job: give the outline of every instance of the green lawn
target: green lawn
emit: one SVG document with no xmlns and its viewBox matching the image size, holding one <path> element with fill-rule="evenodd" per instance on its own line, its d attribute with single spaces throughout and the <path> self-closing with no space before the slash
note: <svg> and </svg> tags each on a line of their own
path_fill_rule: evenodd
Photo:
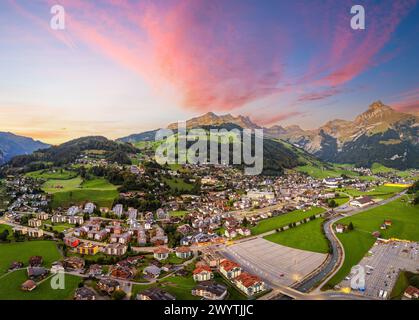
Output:
<svg viewBox="0 0 419 320">
<path fill-rule="evenodd" d="M 181 210 L 179 211 L 173 211 L 168 214 L 172 217 L 183 217 L 188 214 L 188 211 Z"/>
<path fill-rule="evenodd" d="M 290 224 L 291 223 L 300 221 L 314 215 L 321 213 L 325 211 L 325 209 L 317 207 L 312 208 L 305 211 L 301 210 L 297 210 L 275 217 L 266 219 L 259 222 L 256 226 L 251 228 L 252 234 L 255 235 L 261 234 L 266 232 L 271 231 Z"/>
<path fill-rule="evenodd" d="M 171 276 L 157 283 L 149 285 L 134 285 L 133 287 L 132 296 L 135 300 L 136 295 L 141 292 L 149 288 L 154 287 L 158 287 L 172 294 L 176 297 L 176 300 L 199 300 L 202 298 L 191 295 L 191 291 L 197 284 L 191 276 L 185 277 L 175 276 Z M 228 300 L 244 300 L 248 298 L 243 295 L 235 288 L 231 284 L 226 281 L 220 276 L 216 274 L 214 280 L 226 286 L 229 294 Z"/>
<path fill-rule="evenodd" d="M 62 206 L 67 207 L 73 204 L 79 204 L 88 201 L 94 202 L 100 206 L 111 207 L 113 202 L 118 196 L 117 186 L 110 183 L 105 179 L 101 178 L 97 178 L 83 181 L 80 176 L 69 180 L 48 180 L 43 186 L 43 191 L 53 194 L 52 207 L 55 208 Z"/>
<path fill-rule="evenodd" d="M 61 179 L 53 180 L 49 180 L 44 183 L 42 187 L 42 188 L 45 192 L 55 194 L 53 193 L 70 191 L 79 188 L 83 181 L 81 177 L 75 177 L 75 178 L 63 180 Z"/>
<path fill-rule="evenodd" d="M 52 180 L 52 179 L 57 180 L 66 180 L 75 178 L 78 174 L 76 172 L 63 169 L 49 170 L 51 169 L 43 169 L 45 170 L 40 170 L 27 173 L 26 176 L 37 179 Z"/>
<path fill-rule="evenodd" d="M 343 266 L 335 276 L 330 280 L 329 285 L 333 286 L 339 283 L 350 271 L 352 266 L 358 263 L 365 255 L 374 243 L 376 239 L 370 234 L 374 231 L 380 231 L 382 238 L 395 238 L 415 241 L 419 241 L 419 206 L 412 206 L 402 199 L 398 199 L 388 204 L 374 208 L 359 214 L 339 220 L 339 223 L 348 224 L 352 222 L 356 230 L 337 235 L 344 247 L 345 251 L 345 260 Z M 392 219 L 392 226 L 385 230 L 380 230 L 380 226 L 386 219 Z M 407 197 L 402 198 L 407 199 Z"/>
<path fill-rule="evenodd" d="M 0 279 L 0 300 L 68 300 L 73 299 L 74 293 L 81 279 L 81 278 L 71 275 L 65 275 L 65 289 L 59 289 L 55 290 L 51 288 L 50 278 L 48 278 L 35 289 L 31 292 L 25 292 L 20 289 L 21 284 L 27 280 L 26 270 L 20 270 L 8 274 Z"/>
<path fill-rule="evenodd" d="M 327 166 L 323 164 L 312 163 L 314 164 L 309 164 L 297 167 L 296 170 L 307 174 L 317 179 L 322 179 L 332 177 L 339 177 L 344 174 L 351 177 L 359 176 L 356 172 L 351 171 L 349 165 L 343 165 L 331 164 Z"/>
<path fill-rule="evenodd" d="M 387 199 L 400 192 L 404 190 L 404 188 L 400 187 L 390 186 L 386 186 L 382 185 L 365 192 L 360 191 L 356 189 L 348 188 L 338 189 L 338 191 L 344 192 L 354 197 L 362 196 L 364 195 L 368 195 L 374 198 L 383 199 Z"/>
<path fill-rule="evenodd" d="M 172 190 L 177 190 L 187 192 L 192 190 L 194 186 L 193 184 L 187 183 L 182 179 L 178 178 L 172 178 L 163 178 L 164 183 L 168 185 Z"/>
<path fill-rule="evenodd" d="M 276 233 L 265 237 L 264 238 L 275 243 L 294 248 L 304 250 L 321 253 L 328 253 L 329 250 L 328 241 L 325 237 L 322 231 L 322 223 L 325 219 L 319 218 L 291 229 L 281 232 Z"/>
<path fill-rule="evenodd" d="M 61 256 L 58 250 L 55 242 L 51 241 L 28 241 L 24 242 L 15 242 L 7 244 L 0 244 L 0 275 L 6 272 L 13 261 L 20 261 L 27 265 L 28 261 L 31 256 L 38 255 L 43 257 L 44 262 L 44 266 L 50 266 L 52 262 L 59 260 Z"/>
</svg>

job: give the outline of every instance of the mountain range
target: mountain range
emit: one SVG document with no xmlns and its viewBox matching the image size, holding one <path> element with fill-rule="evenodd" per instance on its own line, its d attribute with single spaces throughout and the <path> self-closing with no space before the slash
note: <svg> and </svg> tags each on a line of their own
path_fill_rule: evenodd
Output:
<svg viewBox="0 0 419 320">
<path fill-rule="evenodd" d="M 260 126 L 246 116 L 218 115 L 212 112 L 187 120 L 186 124 L 188 128 L 201 127 L 237 127 L 247 129 L 263 129 L 266 143 L 285 157 L 284 159 L 269 152 L 269 157 L 282 164 L 287 163 L 286 167 L 295 165 L 298 160 L 290 161 L 296 151 L 290 153 L 290 144 L 295 148 L 326 162 L 345 163 L 368 167 L 377 162 L 389 167 L 400 169 L 413 168 L 419 168 L 419 154 L 418 115 L 399 112 L 377 100 L 370 105 L 366 111 L 355 117 L 353 121 L 338 119 L 329 121 L 317 129 L 311 130 L 304 130 L 297 125 L 285 126 L 275 125 L 268 128 Z M 0 132 L 0 165 L 11 160 L 15 163 L 51 160 L 58 163 L 62 157 L 68 160 L 75 157 L 78 151 L 93 146 L 103 148 L 113 154 L 133 152 L 127 147 L 113 145 L 105 137 L 87 137 L 70 141 L 57 147 L 51 147 L 47 144 L 25 137 L 15 135 L 11 133 Z M 115 141 L 119 143 L 135 143 L 141 141 L 153 141 L 157 129 L 124 137 Z M 177 129 L 177 123 L 168 124 L 168 129 Z M 284 148 L 288 148 L 287 153 L 278 143 L 285 143 Z M 26 157 L 14 157 L 21 155 L 31 155 L 34 151 L 33 155 Z M 42 151 L 34 152 L 40 149 L 47 149 Z M 275 141 L 275 146 L 270 142 Z"/>
<path fill-rule="evenodd" d="M 413 168 L 419 168 L 419 160 L 418 115 L 399 112 L 377 100 L 370 105 L 365 112 L 357 116 L 352 121 L 339 119 L 333 120 L 314 130 L 304 130 L 297 125 L 283 127 L 278 124 L 268 128 L 264 128 L 251 121 L 249 117 L 239 116 L 235 117 L 229 114 L 219 116 L 211 112 L 191 119 L 186 122 L 187 128 L 233 123 L 243 128 L 254 129 L 263 129 L 265 137 L 283 140 L 292 144 L 325 161 L 340 163 L 348 163 L 368 167 L 377 162 L 386 166 L 400 169 Z M 172 123 L 167 127 L 174 130 L 178 124 Z"/>
<path fill-rule="evenodd" d="M 0 132 L 0 165 L 10 160 L 15 156 L 25 154 L 30 154 L 39 149 L 42 149 L 50 147 L 50 145 L 27 137 L 16 135 L 12 133 L 6 132 Z"/>
</svg>

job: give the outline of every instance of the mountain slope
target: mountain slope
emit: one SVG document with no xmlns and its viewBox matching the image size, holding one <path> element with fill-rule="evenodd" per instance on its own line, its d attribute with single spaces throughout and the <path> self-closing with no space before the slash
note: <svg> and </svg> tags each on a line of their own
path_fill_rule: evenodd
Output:
<svg viewBox="0 0 419 320">
<path fill-rule="evenodd" d="M 341 163 L 349 163 L 361 166 L 370 166 L 376 162 L 389 167 L 401 169 L 419 167 L 419 158 L 418 117 L 414 115 L 398 112 L 388 106 L 384 105 L 380 100 L 370 105 L 367 111 L 359 115 L 352 121 L 348 121 L 339 119 L 328 122 L 317 130 L 304 130 L 293 128 L 275 136 L 303 148 L 307 151 L 325 161 Z"/>
<path fill-rule="evenodd" d="M 0 132 L 0 165 L 8 161 L 15 156 L 19 155 L 30 154 L 35 151 L 41 149 L 48 148 L 49 145 L 31 138 L 16 135 L 11 133 L 5 132 Z"/>
<path fill-rule="evenodd" d="M 112 141 L 100 136 L 90 136 L 69 141 L 58 146 L 53 146 L 49 148 L 37 151 L 29 155 L 22 155 L 12 158 L 8 164 L 10 167 L 15 168 L 24 167 L 35 163 L 44 162 L 49 162 L 55 165 L 62 165 L 70 163 L 77 159 L 81 154 L 83 152 L 89 150 L 98 150 L 105 151 L 104 154 L 105 158 L 120 163 L 131 163 L 127 154 L 137 152 L 137 149 L 130 145 Z"/>
</svg>

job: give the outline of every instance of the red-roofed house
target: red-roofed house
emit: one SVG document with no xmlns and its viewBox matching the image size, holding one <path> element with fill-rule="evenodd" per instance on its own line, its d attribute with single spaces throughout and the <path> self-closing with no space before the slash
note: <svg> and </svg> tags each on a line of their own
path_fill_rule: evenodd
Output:
<svg viewBox="0 0 419 320">
<path fill-rule="evenodd" d="M 244 272 L 234 279 L 234 281 L 237 287 L 247 295 L 252 296 L 260 292 L 265 290 L 265 283 L 258 277 L 254 275 Z"/>
<path fill-rule="evenodd" d="M 220 272 L 227 278 L 229 279 L 233 279 L 240 275 L 242 271 L 242 268 L 236 263 L 232 261 L 228 260 L 225 260 L 221 262 L 219 268 Z"/>
<path fill-rule="evenodd" d="M 194 280 L 199 282 L 202 281 L 207 281 L 213 278 L 213 273 L 210 267 L 205 265 L 198 267 L 193 271 L 193 278 Z"/>
<path fill-rule="evenodd" d="M 413 286 L 409 286 L 404 293 L 404 296 L 409 299 L 418 299 L 419 297 L 419 289 Z"/>
</svg>

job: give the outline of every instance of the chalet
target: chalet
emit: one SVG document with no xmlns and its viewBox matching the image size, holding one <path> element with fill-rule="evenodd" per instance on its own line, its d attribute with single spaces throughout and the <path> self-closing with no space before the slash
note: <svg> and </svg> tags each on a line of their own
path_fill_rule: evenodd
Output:
<svg viewBox="0 0 419 320">
<path fill-rule="evenodd" d="M 96 297 L 94 291 L 86 287 L 80 287 L 82 288 L 77 288 L 74 295 L 74 300 L 86 301 L 89 300 L 96 300 Z"/>
<path fill-rule="evenodd" d="M 110 275 L 115 278 L 124 279 L 130 279 L 134 277 L 136 273 L 136 270 L 127 266 L 122 266 L 119 265 L 112 267 L 110 271 Z"/>
<path fill-rule="evenodd" d="M 42 267 L 28 267 L 27 270 L 28 278 L 32 280 L 37 280 L 37 281 L 41 280 L 45 278 L 49 272 L 50 271 Z"/>
<path fill-rule="evenodd" d="M 193 279 L 198 282 L 211 280 L 214 276 L 214 275 L 210 267 L 205 265 L 204 265 L 196 268 L 193 272 Z"/>
<path fill-rule="evenodd" d="M 236 229 L 236 231 L 239 235 L 244 236 L 250 236 L 251 234 L 251 233 L 250 229 L 246 228 L 241 228 L 243 227 Z"/>
<path fill-rule="evenodd" d="M 145 290 L 137 295 L 137 300 L 161 300 L 165 301 L 176 300 L 176 298 L 171 294 L 159 288 L 152 288 Z"/>
<path fill-rule="evenodd" d="M 143 272 L 147 277 L 152 278 L 158 278 L 161 272 L 161 268 L 158 267 L 154 265 L 151 265 L 144 268 Z"/>
<path fill-rule="evenodd" d="M 254 275 L 249 274 L 249 273 L 244 272 L 237 276 L 234 280 L 234 282 L 239 289 L 249 296 L 252 296 L 260 292 L 265 290 L 265 284 L 261 279 Z"/>
<path fill-rule="evenodd" d="M 348 226 L 346 226 L 342 224 L 337 224 L 335 227 L 336 233 L 344 233 L 347 227 Z"/>
<path fill-rule="evenodd" d="M 23 262 L 15 261 L 10 264 L 12 265 L 10 265 L 8 270 L 11 271 L 23 268 L 24 264 Z"/>
<path fill-rule="evenodd" d="M 218 253 L 214 252 L 209 252 L 205 254 L 203 258 L 206 263 L 212 268 L 218 268 L 222 260 L 222 258 Z"/>
<path fill-rule="evenodd" d="M 157 219 L 161 220 L 165 220 L 169 219 L 170 215 L 169 217 L 169 213 L 166 212 L 166 211 L 161 208 L 160 208 L 156 211 L 156 215 Z"/>
<path fill-rule="evenodd" d="M 153 255 L 155 259 L 160 261 L 163 260 L 168 259 L 170 250 L 164 247 L 159 247 L 154 250 Z"/>
<path fill-rule="evenodd" d="M 97 286 L 101 291 L 106 293 L 110 295 L 115 291 L 120 289 L 120 284 L 118 281 L 111 279 L 101 279 L 97 284 Z"/>
<path fill-rule="evenodd" d="M 381 235 L 379 231 L 374 231 L 373 233 L 372 231 L 372 236 L 376 238 L 379 238 Z"/>
<path fill-rule="evenodd" d="M 85 260 L 79 257 L 72 256 L 65 259 L 64 258 L 63 264 L 64 268 L 68 270 L 79 270 L 84 268 L 85 264 Z"/>
<path fill-rule="evenodd" d="M 183 246 L 176 248 L 176 256 L 179 258 L 183 259 L 187 259 L 191 257 L 192 255 L 192 251 L 189 247 Z"/>
<path fill-rule="evenodd" d="M 198 284 L 192 291 L 192 295 L 201 297 L 208 300 L 222 300 L 226 297 L 227 293 L 227 287 L 214 281 L 203 281 Z"/>
<path fill-rule="evenodd" d="M 93 277 L 100 276 L 103 274 L 103 270 L 101 265 L 95 264 L 94 264 L 90 266 L 88 271 L 88 275 Z"/>
<path fill-rule="evenodd" d="M 220 263 L 219 268 L 220 273 L 224 275 L 225 277 L 229 279 L 233 279 L 239 276 L 242 272 L 242 268 L 236 263 L 232 261 L 228 260 L 225 260 Z"/>
<path fill-rule="evenodd" d="M 37 286 L 35 282 L 36 281 L 30 280 L 25 281 L 21 286 L 21 288 L 23 291 L 27 291 L 29 292 L 35 289 Z"/>
<path fill-rule="evenodd" d="M 94 234 L 94 240 L 98 241 L 102 241 L 108 236 L 108 232 L 104 229 L 103 229 L 99 231 L 96 231 Z"/>
<path fill-rule="evenodd" d="M 43 262 L 43 258 L 40 256 L 31 256 L 29 259 L 28 265 L 31 267 L 39 267 L 41 266 Z"/>
</svg>

